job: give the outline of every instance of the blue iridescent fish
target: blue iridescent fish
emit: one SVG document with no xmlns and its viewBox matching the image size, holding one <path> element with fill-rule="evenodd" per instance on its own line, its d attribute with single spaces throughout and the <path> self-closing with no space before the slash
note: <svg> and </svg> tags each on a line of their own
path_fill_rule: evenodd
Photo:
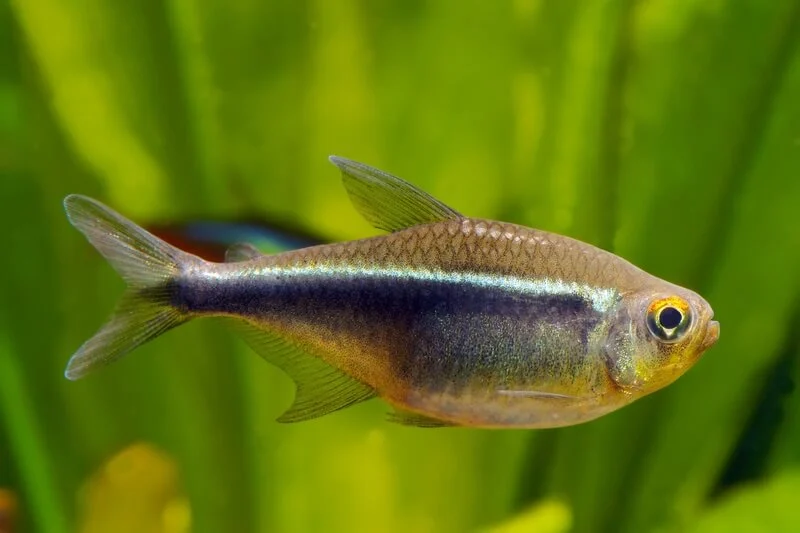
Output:
<svg viewBox="0 0 800 533">
<path fill-rule="evenodd" d="M 377 396 L 394 407 L 394 421 L 421 426 L 455 425 L 491 428 L 566 426 L 594 419 L 671 383 L 691 367 L 718 338 L 719 326 L 708 303 L 696 293 L 656 278 L 615 255 L 570 238 L 513 224 L 466 217 L 397 177 L 353 161 L 332 156 L 356 209 L 373 225 L 390 233 L 382 236 L 267 255 L 246 244 L 231 247 L 225 263 L 208 262 L 165 243 L 95 200 L 73 194 L 64 200 L 68 217 L 130 285 L 111 320 L 70 359 L 65 376 L 75 380 L 176 326 L 197 317 L 229 317 L 260 356 L 286 370 L 297 385 L 295 402 L 278 420 L 290 422 L 314 418 Z"/>
<path fill-rule="evenodd" d="M 173 224 L 148 226 L 147 230 L 157 237 L 183 250 L 199 256 L 206 260 L 220 262 L 224 261 L 227 249 L 235 243 L 248 242 L 263 253 L 274 253 L 324 244 L 328 241 L 322 237 L 295 228 L 289 229 L 273 221 L 259 220 L 237 221 L 228 220 L 224 221 L 193 220 Z"/>
</svg>

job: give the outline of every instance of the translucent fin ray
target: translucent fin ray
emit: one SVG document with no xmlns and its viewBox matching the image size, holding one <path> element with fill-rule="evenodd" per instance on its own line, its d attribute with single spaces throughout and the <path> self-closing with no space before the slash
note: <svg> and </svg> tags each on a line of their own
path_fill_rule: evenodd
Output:
<svg viewBox="0 0 800 533">
<path fill-rule="evenodd" d="M 171 246 L 97 201 L 81 195 L 70 195 L 65 198 L 64 206 L 69 220 L 108 261 L 128 284 L 133 287 L 146 287 L 156 285 L 175 275 L 178 266 L 188 254 Z"/>
<path fill-rule="evenodd" d="M 186 318 L 177 310 L 169 305 L 165 298 L 154 300 L 151 293 L 146 297 L 129 291 L 121 300 L 112 318 L 92 337 L 82 345 L 70 359 L 64 375 L 71 380 L 76 380 L 99 367 L 112 363 L 135 348 L 157 337 L 184 322 Z"/>
<path fill-rule="evenodd" d="M 344 184 L 352 202 L 361 215 L 376 228 L 392 232 L 418 225 L 453 219 L 464 218 L 459 213 L 418 188 L 399 178 L 364 164 L 332 155 L 329 160 L 341 170 Z"/>
<path fill-rule="evenodd" d="M 506 396 L 546 399 L 561 400 L 574 400 L 578 399 L 577 397 L 563 394 L 530 390 L 497 390 L 498 394 Z"/>
<path fill-rule="evenodd" d="M 236 332 L 240 334 L 250 347 L 259 354 L 262 358 L 280 368 L 294 380 L 296 387 L 295 400 L 290 408 L 276 420 L 287 423 L 314 419 L 375 397 L 376 393 L 372 388 L 356 380 L 320 359 L 304 351 L 280 336 L 238 319 L 226 320 Z"/>
<path fill-rule="evenodd" d="M 69 361 L 65 373 L 66 378 L 73 380 L 83 377 L 95 368 L 111 363 L 142 344 L 187 320 L 188 316 L 171 304 L 169 289 L 170 282 L 180 270 L 180 264 L 190 256 L 162 241 L 102 204 L 90 198 L 78 195 L 70 195 L 64 199 L 65 210 L 70 221 L 108 261 L 129 285 L 111 319 L 92 337 L 82 345 Z"/>
<path fill-rule="evenodd" d="M 447 427 L 454 427 L 458 425 L 456 424 L 413 412 L 396 409 L 387 415 L 387 420 L 390 422 L 402 425 L 426 428 Z"/>
</svg>

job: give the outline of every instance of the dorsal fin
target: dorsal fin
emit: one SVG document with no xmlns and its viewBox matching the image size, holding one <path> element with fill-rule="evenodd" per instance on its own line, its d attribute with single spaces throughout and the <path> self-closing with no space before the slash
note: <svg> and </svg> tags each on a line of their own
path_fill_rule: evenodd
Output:
<svg viewBox="0 0 800 533">
<path fill-rule="evenodd" d="M 225 257 L 225 262 L 239 262 L 252 260 L 261 257 L 263 254 L 253 245 L 249 243 L 237 243 L 230 246 L 226 252 Z"/>
<path fill-rule="evenodd" d="M 399 178 L 364 164 L 335 156 L 330 156 L 329 160 L 341 170 L 345 187 L 354 205 L 363 217 L 376 228 L 392 232 L 418 225 L 453 219 L 464 218 L 460 214 L 423 191 Z"/>
<path fill-rule="evenodd" d="M 262 329 L 240 319 L 226 320 L 262 358 L 282 369 L 296 384 L 295 398 L 291 407 L 276 420 L 283 423 L 296 422 L 313 419 L 370 399 L 377 395 L 374 390 L 320 359 L 304 351 L 279 335 Z"/>
</svg>

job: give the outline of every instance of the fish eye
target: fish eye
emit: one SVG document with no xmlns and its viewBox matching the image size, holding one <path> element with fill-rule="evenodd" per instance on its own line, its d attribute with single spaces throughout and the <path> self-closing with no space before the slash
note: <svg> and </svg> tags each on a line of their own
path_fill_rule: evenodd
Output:
<svg viewBox="0 0 800 533">
<path fill-rule="evenodd" d="M 657 317 L 658 322 L 664 329 L 673 329 L 677 327 L 683 319 L 683 315 L 680 310 L 679 310 L 674 307 L 669 306 L 662 308 Z"/>
<path fill-rule="evenodd" d="M 681 339 L 688 329 L 691 323 L 691 318 L 690 307 L 686 301 L 677 297 L 669 297 L 656 300 L 651 303 L 647 312 L 647 325 L 650 333 L 659 339 L 665 342 L 675 342 Z"/>
</svg>

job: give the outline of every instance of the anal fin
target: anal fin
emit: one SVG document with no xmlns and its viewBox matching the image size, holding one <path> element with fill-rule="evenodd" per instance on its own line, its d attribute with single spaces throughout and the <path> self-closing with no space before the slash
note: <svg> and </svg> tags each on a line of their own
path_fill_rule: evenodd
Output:
<svg viewBox="0 0 800 533">
<path fill-rule="evenodd" d="M 282 369 L 295 382 L 296 390 L 294 402 L 277 420 L 284 423 L 297 422 L 314 419 L 375 397 L 376 393 L 371 387 L 353 378 L 344 372 L 296 346 L 283 337 L 242 320 L 230 319 L 229 323 L 262 358 Z"/>
</svg>

